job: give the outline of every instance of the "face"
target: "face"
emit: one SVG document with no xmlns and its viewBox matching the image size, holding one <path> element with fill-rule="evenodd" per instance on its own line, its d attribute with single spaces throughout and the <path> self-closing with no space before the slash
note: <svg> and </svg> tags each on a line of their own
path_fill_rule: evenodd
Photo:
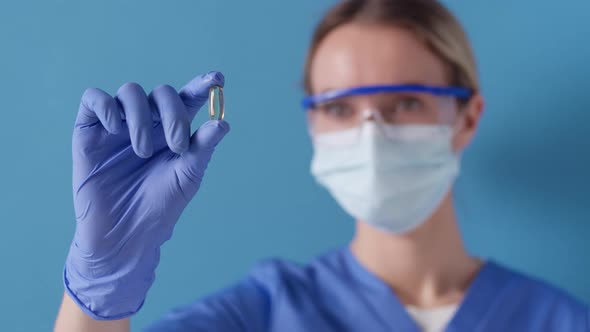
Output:
<svg viewBox="0 0 590 332">
<path fill-rule="evenodd" d="M 314 94 L 334 89 L 348 88 L 367 85 L 396 84 L 418 84 L 438 86 L 449 86 L 449 78 L 445 64 L 409 31 L 400 28 L 354 24 L 348 24 L 339 27 L 328 34 L 319 46 L 312 61 L 310 76 L 312 93 Z M 480 95 L 475 95 L 460 112 L 457 105 L 458 115 L 454 124 L 456 131 L 453 141 L 453 148 L 457 151 L 463 150 L 472 138 L 483 108 L 483 101 Z M 359 98 L 358 102 L 366 103 L 366 107 L 371 108 L 372 98 L 367 96 Z"/>
</svg>

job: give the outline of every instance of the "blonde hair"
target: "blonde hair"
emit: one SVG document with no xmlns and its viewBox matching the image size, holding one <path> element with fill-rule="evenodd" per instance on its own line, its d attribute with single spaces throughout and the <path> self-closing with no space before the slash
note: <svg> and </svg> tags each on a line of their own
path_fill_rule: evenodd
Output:
<svg viewBox="0 0 590 332">
<path fill-rule="evenodd" d="M 316 28 L 313 35 L 304 70 L 304 88 L 307 94 L 311 94 L 311 82 L 310 77 L 311 63 L 319 45 L 330 32 L 340 26 L 349 23 L 353 23 L 391 26 L 403 28 L 412 32 L 437 56 L 446 64 L 449 77 L 449 84 L 460 87 L 467 88 L 474 92 L 479 91 L 479 80 L 474 55 L 464 30 L 459 22 L 451 12 L 436 0 L 344 0 L 333 7 L 327 12 Z"/>
</svg>

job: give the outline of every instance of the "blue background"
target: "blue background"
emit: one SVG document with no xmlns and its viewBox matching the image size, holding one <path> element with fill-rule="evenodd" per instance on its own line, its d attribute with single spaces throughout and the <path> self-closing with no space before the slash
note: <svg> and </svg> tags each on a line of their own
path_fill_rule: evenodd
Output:
<svg viewBox="0 0 590 332">
<path fill-rule="evenodd" d="M 61 269 L 74 229 L 71 189 L 71 131 L 80 96 L 86 87 L 100 87 L 112 93 L 126 81 L 137 81 L 148 90 L 167 82 L 178 88 L 195 75 L 215 69 L 226 74 L 227 117 L 234 128 L 217 152 L 198 196 L 186 210 L 171 241 L 165 244 L 156 282 L 143 309 L 133 321 L 134 331 L 149 323 L 174 306 L 194 300 L 239 278 L 257 261 L 268 256 L 281 256 L 303 262 L 333 247 L 345 244 L 351 236 L 353 223 L 313 181 L 308 172 L 311 150 L 299 104 L 303 61 L 313 26 L 332 1 L 3 1 L 0 7 L 0 87 L 2 119 L 0 134 L 0 325 L 4 331 L 50 331 L 62 296 Z M 466 26 L 478 58 L 487 107 L 477 138 L 465 155 L 463 173 L 455 190 L 461 223 L 468 247 L 474 254 L 489 257 L 563 287 L 583 301 L 590 302 L 590 222 L 590 137 L 590 66 L 589 19 L 590 3 L 586 0 L 551 1 L 463 0 L 447 2 Z M 206 120 L 203 113 L 195 121 Z"/>
</svg>

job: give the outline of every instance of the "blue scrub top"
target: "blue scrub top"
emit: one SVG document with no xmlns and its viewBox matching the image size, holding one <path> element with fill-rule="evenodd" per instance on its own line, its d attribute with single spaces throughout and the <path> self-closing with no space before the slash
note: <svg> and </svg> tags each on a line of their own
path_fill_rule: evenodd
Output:
<svg viewBox="0 0 590 332">
<path fill-rule="evenodd" d="M 386 284 L 362 266 L 346 247 L 319 257 L 309 264 L 304 266 L 281 260 L 272 260 L 264 262 L 255 267 L 248 276 L 233 286 L 186 306 L 175 309 L 144 331 L 162 331 L 195 332 L 208 331 L 275 331 L 279 332 L 339 331 L 368 331 L 375 332 L 386 331 L 419 332 L 419 328 L 406 311 L 403 305 Z M 590 332 L 590 309 L 562 291 L 542 282 L 512 271 L 492 261 L 487 261 L 469 287 L 462 303 L 447 327 L 447 332 L 470 331 L 525 331 Z"/>
</svg>

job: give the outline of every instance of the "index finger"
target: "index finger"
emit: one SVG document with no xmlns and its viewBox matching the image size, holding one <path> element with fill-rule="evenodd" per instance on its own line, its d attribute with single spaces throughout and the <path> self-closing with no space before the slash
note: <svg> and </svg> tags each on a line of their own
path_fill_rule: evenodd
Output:
<svg viewBox="0 0 590 332">
<path fill-rule="evenodd" d="M 88 127 L 100 122 L 107 131 L 114 134 L 118 133 L 122 127 L 122 121 L 120 111 L 115 99 L 104 91 L 96 88 L 89 88 L 84 93 L 81 99 L 79 110 L 76 120 L 76 127 Z"/>
<path fill-rule="evenodd" d="M 206 74 L 197 76 L 189 82 L 178 92 L 181 99 L 186 106 L 189 113 L 189 119 L 192 120 L 199 110 L 207 100 L 209 96 L 209 88 L 216 85 L 223 87 L 225 82 L 223 74 L 217 71 L 212 71 Z"/>
</svg>

